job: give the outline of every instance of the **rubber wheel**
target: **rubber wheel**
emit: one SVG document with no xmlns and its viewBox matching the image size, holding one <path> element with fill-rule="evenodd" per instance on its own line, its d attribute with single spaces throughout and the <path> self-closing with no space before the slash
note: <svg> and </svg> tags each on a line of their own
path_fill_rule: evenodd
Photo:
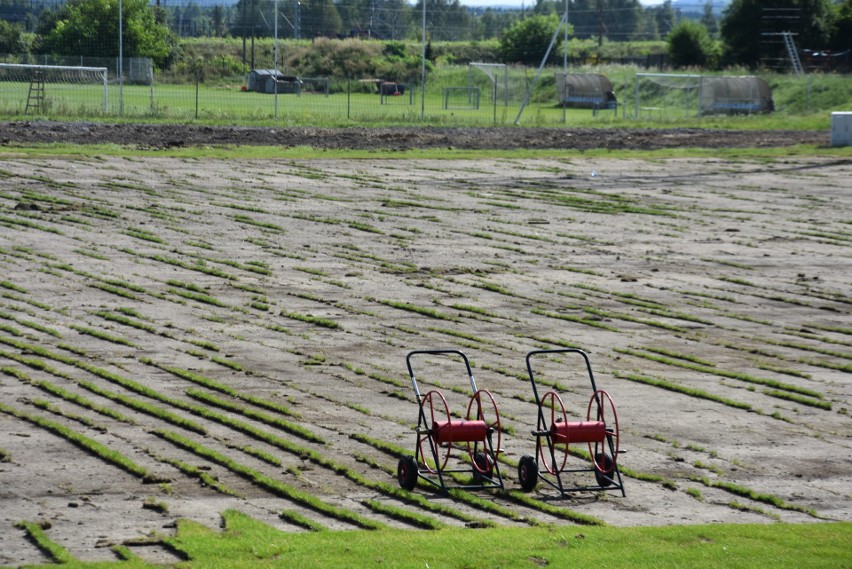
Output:
<svg viewBox="0 0 852 569">
<path fill-rule="evenodd" d="M 605 488 L 614 484 L 612 478 L 614 475 L 614 464 L 612 459 L 608 453 L 598 453 L 595 457 L 595 464 L 603 467 L 603 473 L 595 467 L 595 477 L 597 482 L 600 487 Z"/>
<path fill-rule="evenodd" d="M 416 486 L 418 478 L 418 466 L 415 458 L 411 456 L 405 456 L 399 460 L 397 472 L 397 477 L 400 487 L 406 490 L 411 490 Z"/>
<path fill-rule="evenodd" d="M 520 460 L 518 466 L 518 479 L 523 491 L 527 492 L 531 491 L 536 487 L 539 473 L 538 470 L 538 466 L 535 457 L 528 455 L 524 455 Z"/>
<path fill-rule="evenodd" d="M 476 452 L 473 458 L 474 465 L 473 474 L 474 481 L 481 483 L 485 477 L 491 479 L 493 472 L 494 464 L 488 455 L 483 452 Z"/>
</svg>

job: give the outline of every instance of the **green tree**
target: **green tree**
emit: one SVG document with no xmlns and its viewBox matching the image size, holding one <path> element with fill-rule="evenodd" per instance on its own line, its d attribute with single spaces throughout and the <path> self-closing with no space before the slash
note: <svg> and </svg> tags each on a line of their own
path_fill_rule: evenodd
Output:
<svg viewBox="0 0 852 569">
<path fill-rule="evenodd" d="M 302 37 L 308 38 L 319 37 L 335 37 L 342 32 L 343 23 L 339 13 L 332 0 L 303 0 L 301 10 L 301 31 Z"/>
<path fill-rule="evenodd" d="M 835 21 L 835 26 L 832 35 L 830 46 L 833 50 L 842 51 L 852 49 L 852 0 L 846 0 L 836 6 Z"/>
<path fill-rule="evenodd" d="M 654 9 L 658 32 L 664 36 L 669 34 L 674 28 L 677 21 L 677 14 L 673 8 L 671 0 L 666 0 L 662 4 Z"/>
<path fill-rule="evenodd" d="M 823 49 L 827 46 L 830 40 L 834 14 L 830 0 L 733 0 L 724 10 L 720 24 L 720 35 L 725 44 L 725 63 L 757 67 L 763 59 L 770 60 L 784 59 L 786 55 L 782 41 L 772 39 L 779 36 L 765 34 L 777 34 L 786 30 L 796 34 L 795 39 L 798 48 Z"/>
<path fill-rule="evenodd" d="M 212 29 L 211 31 L 214 37 L 223 37 L 226 32 L 226 24 L 225 26 L 226 17 L 225 12 L 221 5 L 216 4 L 212 9 L 211 14 L 211 23 Z"/>
<path fill-rule="evenodd" d="M 700 21 L 706 28 L 708 33 L 711 37 L 715 37 L 718 33 L 718 21 L 714 13 L 712 0 L 707 0 L 703 8 L 703 13 Z"/>
<path fill-rule="evenodd" d="M 474 29 L 472 17 L 467 9 L 460 4 L 459 0 L 426 0 L 427 33 L 432 41 L 459 41 L 472 39 Z M 414 8 L 413 13 L 418 15 L 422 14 L 423 0 L 418 0 Z M 417 31 L 419 37 L 420 29 L 419 24 Z"/>
<path fill-rule="evenodd" d="M 27 52 L 27 46 L 24 40 L 23 31 L 20 25 L 14 24 L 4 20 L 0 20 L 0 53 L 13 54 L 21 54 Z"/>
<path fill-rule="evenodd" d="M 669 59 L 673 66 L 680 68 L 685 67 L 705 67 L 713 54 L 713 43 L 705 26 L 698 22 L 691 20 L 683 20 L 677 24 L 667 37 Z"/>
<path fill-rule="evenodd" d="M 274 35 L 274 9 L 272 0 L 240 0 L 236 5 L 235 16 L 232 26 L 232 35 L 243 38 L 250 37 L 270 37 Z"/>
<path fill-rule="evenodd" d="M 473 39 L 489 39 L 499 37 L 500 33 L 511 25 L 516 19 L 516 14 L 504 10 L 497 11 L 489 7 L 482 13 L 477 22 L 477 36 Z"/>
<path fill-rule="evenodd" d="M 71 0 L 57 10 L 53 19 L 48 19 L 46 26 L 40 29 L 41 33 L 34 45 L 34 52 L 60 55 L 115 57 L 119 55 L 119 0 Z M 166 25 L 157 22 L 155 11 L 149 6 L 147 0 L 123 0 L 123 28 L 122 32 L 123 52 L 124 57 L 149 57 L 160 67 L 169 65 L 177 53 L 177 42 Z"/>
<path fill-rule="evenodd" d="M 537 15 L 518 21 L 506 30 L 499 41 L 499 52 L 504 63 L 520 63 L 528 65 L 538 65 L 546 53 L 560 20 L 556 15 Z M 561 34 L 556 38 L 557 42 L 550 55 L 560 53 L 562 39 Z"/>
</svg>

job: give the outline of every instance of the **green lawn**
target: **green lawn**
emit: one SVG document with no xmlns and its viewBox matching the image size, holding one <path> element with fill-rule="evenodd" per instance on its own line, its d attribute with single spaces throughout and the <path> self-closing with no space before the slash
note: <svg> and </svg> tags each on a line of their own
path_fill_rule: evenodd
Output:
<svg viewBox="0 0 852 569">
<path fill-rule="evenodd" d="M 225 530 L 215 530 L 193 522 L 180 522 L 176 536 L 163 541 L 189 560 L 178 565 L 188 568 L 226 567 L 233 568 L 293 567 L 301 569 L 339 567 L 350 569 L 379 567 L 420 569 L 455 568 L 459 569 L 545 567 L 646 568 L 660 569 L 671 568 L 825 568 L 838 569 L 852 567 L 852 551 L 849 547 L 852 523 L 840 523 L 741 525 L 724 524 L 626 528 L 575 526 L 545 526 L 534 528 L 445 529 L 433 531 L 396 530 L 284 533 L 235 511 L 225 511 Z M 132 547 L 123 547 L 115 553 L 130 559 L 108 563 L 79 563 L 35 529 L 33 536 L 44 550 L 65 567 L 149 567 L 132 553 Z"/>
</svg>

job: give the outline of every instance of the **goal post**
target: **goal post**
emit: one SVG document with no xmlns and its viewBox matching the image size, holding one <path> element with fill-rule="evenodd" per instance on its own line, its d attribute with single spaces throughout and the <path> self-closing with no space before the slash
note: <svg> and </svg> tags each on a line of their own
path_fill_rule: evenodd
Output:
<svg viewBox="0 0 852 569">
<path fill-rule="evenodd" d="M 0 63 L 0 98 L 8 103 L 17 101 L 19 107 L 28 109 L 34 105 L 41 112 L 70 110 L 75 113 L 77 109 L 94 106 L 106 113 L 108 109 L 108 68 L 101 67 L 66 66 Z"/>
<path fill-rule="evenodd" d="M 476 87 L 474 77 L 474 69 L 483 73 L 489 78 L 492 96 L 492 101 L 496 106 L 498 99 L 502 99 L 504 106 L 509 106 L 509 87 L 508 66 L 505 64 L 489 63 L 470 62 L 468 65 L 469 70 L 468 79 L 469 83 L 468 87 L 472 89 Z M 502 87 L 502 97 L 498 94 Z"/>
<path fill-rule="evenodd" d="M 641 114 L 657 115 L 661 116 L 668 112 L 678 112 L 682 110 L 685 116 L 700 116 L 701 112 L 700 102 L 701 102 L 702 75 L 653 73 L 637 73 L 635 79 L 635 118 L 639 119 Z"/>
</svg>

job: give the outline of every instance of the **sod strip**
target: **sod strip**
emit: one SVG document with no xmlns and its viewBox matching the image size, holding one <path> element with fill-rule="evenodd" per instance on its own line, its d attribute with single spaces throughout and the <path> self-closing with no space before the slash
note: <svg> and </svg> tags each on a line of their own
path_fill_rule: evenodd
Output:
<svg viewBox="0 0 852 569">
<path fill-rule="evenodd" d="M 98 442 L 59 424 L 38 416 L 32 415 L 4 404 L 0 402 L 0 411 L 45 429 L 67 440 L 107 462 L 112 464 L 145 481 L 152 479 L 147 470 L 123 455 Z"/>
<path fill-rule="evenodd" d="M 548 503 L 532 498 L 528 495 L 516 490 L 510 490 L 503 494 L 506 498 L 520 505 L 528 507 L 561 519 L 569 521 L 580 525 L 603 526 L 607 525 L 604 521 L 593 516 L 554 506 Z"/>
<path fill-rule="evenodd" d="M 189 396 L 200 401 L 244 416 L 248 418 L 253 419 L 308 441 L 325 445 L 326 441 L 309 430 L 300 426 L 262 412 L 256 411 L 244 406 L 235 404 L 216 396 L 197 389 L 190 389 L 186 391 Z"/>
<path fill-rule="evenodd" d="M 207 435 L 207 429 L 193 421 L 164 409 L 119 393 L 104 389 L 90 382 L 84 381 L 80 381 L 78 384 L 85 389 L 95 394 L 113 401 L 134 410 L 151 416 L 187 430 L 203 435 Z"/>
<path fill-rule="evenodd" d="M 189 477 L 198 479 L 202 485 L 206 486 L 222 494 L 241 498 L 245 498 L 235 490 L 219 482 L 216 477 L 196 466 L 188 464 L 178 459 L 162 456 L 149 449 L 145 449 L 146 453 L 159 462 L 170 465 Z"/>
<path fill-rule="evenodd" d="M 614 372 L 614 376 L 619 378 L 660 388 L 694 397 L 711 401 L 739 409 L 749 411 L 753 410 L 752 405 L 728 399 L 700 390 L 677 385 L 662 379 L 634 374 L 619 372 Z"/>
<path fill-rule="evenodd" d="M 691 480 L 702 484 L 708 487 L 720 489 L 735 495 L 747 498 L 751 500 L 767 504 L 783 510 L 794 511 L 806 514 L 817 519 L 824 519 L 813 510 L 786 502 L 780 498 L 770 494 L 760 493 L 750 489 L 728 482 L 711 480 L 705 477 L 691 476 Z"/>
<path fill-rule="evenodd" d="M 301 492 L 282 482 L 271 478 L 255 470 L 240 464 L 217 452 L 173 432 L 159 429 L 151 432 L 181 448 L 220 465 L 274 494 L 304 506 L 326 516 L 370 530 L 383 529 L 384 525 L 362 517 L 353 512 L 332 506 L 320 500 L 312 495 Z"/>
<path fill-rule="evenodd" d="M 212 390 L 217 391 L 267 410 L 293 417 L 299 417 L 298 413 L 291 410 L 286 406 L 250 395 L 244 393 L 197 373 L 187 370 L 158 364 L 149 358 L 140 358 L 140 362 L 157 368 L 170 373 L 178 377 L 192 382 Z"/>
<path fill-rule="evenodd" d="M 737 372 L 731 372 L 715 368 L 651 354 L 630 349 L 615 348 L 616 352 L 629 355 L 694 371 L 741 381 L 754 384 L 761 385 L 810 397 L 820 400 L 824 399 L 824 395 L 816 391 L 769 379 L 756 377 Z"/>
<path fill-rule="evenodd" d="M 49 539 L 40 523 L 22 521 L 15 524 L 16 528 L 21 529 L 26 532 L 28 539 L 42 552 L 55 563 L 60 564 L 69 564 L 75 562 L 76 560 L 67 549 Z"/>
<path fill-rule="evenodd" d="M 422 529 L 435 530 L 444 528 L 446 526 L 434 518 L 391 505 L 375 500 L 362 500 L 361 504 L 373 511 Z"/>
<path fill-rule="evenodd" d="M 304 516 L 297 512 L 290 510 L 285 510 L 279 513 L 279 518 L 289 523 L 310 531 L 317 532 L 327 531 L 328 528 Z"/>
<path fill-rule="evenodd" d="M 0 372 L 7 374 L 59 398 L 113 419 L 122 422 L 129 424 L 136 424 L 132 420 L 111 408 L 99 405 L 80 395 L 68 391 L 52 383 L 45 380 L 34 380 L 22 371 L 11 367 L 5 366 L 0 368 Z M 18 356 L 4 352 L 0 352 L 0 356 L 4 356 L 18 361 Z M 36 367 L 52 374 L 55 370 L 48 366 Z M 64 377 L 56 372 L 57 376 Z M 19 357 L 21 360 L 28 358 Z"/>
</svg>

